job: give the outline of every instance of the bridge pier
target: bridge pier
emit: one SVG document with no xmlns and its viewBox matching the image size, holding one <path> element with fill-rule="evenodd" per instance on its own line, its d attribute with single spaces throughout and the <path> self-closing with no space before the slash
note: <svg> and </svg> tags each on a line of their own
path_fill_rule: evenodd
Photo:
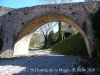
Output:
<svg viewBox="0 0 100 75">
<path fill-rule="evenodd" d="M 18 40 L 14 46 L 14 54 L 12 55 L 23 55 L 28 54 L 28 50 L 30 41 L 31 38 L 33 33 L 31 34 L 30 34 L 26 36 L 19 41 Z"/>
</svg>

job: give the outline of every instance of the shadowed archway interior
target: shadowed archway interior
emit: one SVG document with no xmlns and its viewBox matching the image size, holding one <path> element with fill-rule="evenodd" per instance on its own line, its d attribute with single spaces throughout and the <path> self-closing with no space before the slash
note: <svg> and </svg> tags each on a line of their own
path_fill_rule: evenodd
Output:
<svg viewBox="0 0 100 75">
<path fill-rule="evenodd" d="M 49 22 L 51 22 L 58 21 L 67 23 L 71 25 L 77 29 L 82 35 L 85 41 L 87 49 L 89 56 L 90 58 L 91 56 L 90 45 L 87 37 L 85 33 L 79 25 L 77 24 L 72 20 L 68 18 L 58 14 L 43 14 L 45 15 L 41 15 L 34 18 L 27 23 L 22 29 L 19 34 L 16 42 L 14 46 L 14 55 L 27 54 L 28 52 L 28 48 L 30 40 L 32 36 L 32 33 L 36 31 L 35 30 L 39 28 L 41 26 Z"/>
</svg>

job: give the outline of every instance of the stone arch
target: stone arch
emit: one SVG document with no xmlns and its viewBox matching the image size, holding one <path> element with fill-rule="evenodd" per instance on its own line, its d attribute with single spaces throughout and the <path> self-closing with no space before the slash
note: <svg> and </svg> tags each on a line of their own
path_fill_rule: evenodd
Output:
<svg viewBox="0 0 100 75">
<path fill-rule="evenodd" d="M 38 28 L 44 24 L 49 22 L 58 21 L 64 22 L 69 24 L 76 28 L 78 30 L 79 30 L 83 37 L 85 41 L 87 49 L 89 56 L 89 57 L 93 56 L 91 55 L 90 44 L 86 35 L 82 28 L 76 23 L 74 21 L 67 17 L 57 14 L 44 14 L 39 16 L 38 16 L 29 21 L 22 29 L 19 33 L 18 36 L 17 40 L 14 46 L 14 55 L 18 55 L 27 54 L 28 52 L 28 48 L 31 37 L 33 32 Z"/>
</svg>

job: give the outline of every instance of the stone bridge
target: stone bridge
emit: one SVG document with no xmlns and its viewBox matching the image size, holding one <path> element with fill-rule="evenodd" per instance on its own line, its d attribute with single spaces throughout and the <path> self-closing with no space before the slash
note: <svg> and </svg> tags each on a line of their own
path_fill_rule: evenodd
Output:
<svg viewBox="0 0 100 75">
<path fill-rule="evenodd" d="M 98 9 L 100 6 L 100 2 L 86 2 L 82 3 L 76 3 L 60 4 L 46 5 L 42 5 L 30 7 L 28 7 L 16 9 L 4 7 L 0 7 L 0 19 L 1 33 L 2 43 L 1 56 L 21 55 L 29 53 L 28 52 L 28 48 L 31 37 L 33 32 L 41 26 L 46 23 L 51 22 L 58 21 L 67 23 L 73 26 L 77 29 L 79 30 L 83 37 L 85 41 L 87 47 L 87 51 L 90 58 L 92 55 L 92 51 L 93 51 L 95 46 L 94 39 L 94 32 L 92 28 L 92 24 L 91 22 L 90 15 L 95 13 Z"/>
</svg>

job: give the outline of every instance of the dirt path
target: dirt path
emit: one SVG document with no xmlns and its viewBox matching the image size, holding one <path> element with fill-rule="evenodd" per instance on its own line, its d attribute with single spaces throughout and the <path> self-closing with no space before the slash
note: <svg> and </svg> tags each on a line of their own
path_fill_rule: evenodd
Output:
<svg viewBox="0 0 100 75">
<path fill-rule="evenodd" d="M 1 60 L 0 58 L 0 75 L 72 75 L 74 73 L 78 72 L 78 70 L 83 68 L 80 64 L 79 66 L 79 61 L 82 59 L 78 56 L 66 55 L 68 56 L 52 53 L 50 51 L 42 50 L 35 50 L 33 51 L 37 53 L 37 55 L 35 56 L 31 56 L 18 58 L 10 59 L 3 59 Z"/>
<path fill-rule="evenodd" d="M 33 51 L 37 54 L 36 55 L 40 56 L 45 55 L 47 56 L 51 56 L 54 55 L 52 56 L 57 55 L 62 55 L 57 53 L 52 53 L 51 51 L 47 50 L 40 50 L 38 49 Z"/>
</svg>

